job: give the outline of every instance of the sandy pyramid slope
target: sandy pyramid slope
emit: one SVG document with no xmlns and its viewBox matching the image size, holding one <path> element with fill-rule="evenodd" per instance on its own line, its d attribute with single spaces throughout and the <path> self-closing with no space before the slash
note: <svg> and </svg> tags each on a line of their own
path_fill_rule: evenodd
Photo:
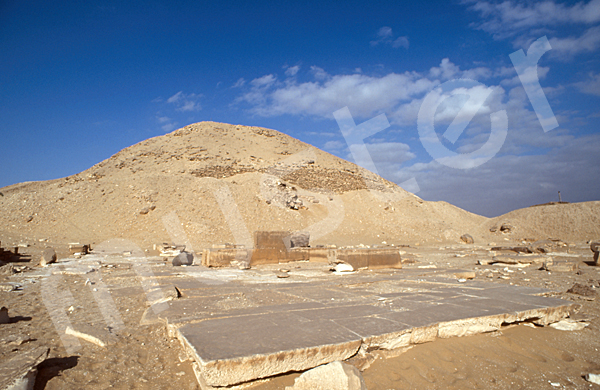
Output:
<svg viewBox="0 0 600 390">
<path fill-rule="evenodd" d="M 224 242 L 251 245 L 253 232 L 257 230 L 305 230 L 311 232 L 311 243 L 346 245 L 366 244 L 413 244 L 417 242 L 458 242 L 461 234 L 470 233 L 480 242 L 494 238 L 488 227 L 496 221 L 463 210 L 444 202 L 427 202 L 366 170 L 279 132 L 263 128 L 207 122 L 190 125 L 165 135 L 149 139 L 127 148 L 87 170 L 75 175 L 50 181 L 21 183 L 1 189 L 0 206 L 0 231 L 18 232 L 23 239 L 35 241 L 46 237 L 50 243 L 84 242 L 99 243 L 114 238 L 126 238 L 145 250 L 161 242 L 185 243 L 196 250 Z M 523 215 L 506 216 L 517 225 Z M 539 230 L 540 234 L 553 235 L 551 231 Z M 522 231 L 524 237 L 532 231 L 528 224 L 527 231 Z"/>
<path fill-rule="evenodd" d="M 526 238 L 530 240 L 553 238 L 569 242 L 600 240 L 600 201 L 592 201 L 569 204 L 551 204 L 535 206 L 515 210 L 503 215 L 489 220 L 484 226 L 488 228 L 499 227 L 504 223 L 514 226 L 514 230 L 509 234 L 516 238 Z M 485 235 L 485 229 L 479 233 Z"/>
</svg>

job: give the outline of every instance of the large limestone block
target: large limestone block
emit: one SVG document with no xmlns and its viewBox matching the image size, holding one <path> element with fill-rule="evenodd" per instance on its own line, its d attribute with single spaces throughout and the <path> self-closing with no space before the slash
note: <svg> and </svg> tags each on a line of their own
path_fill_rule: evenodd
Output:
<svg viewBox="0 0 600 390">
<path fill-rule="evenodd" d="M 366 390 L 367 388 L 360 372 L 357 368 L 339 361 L 320 366 L 305 372 L 296 379 L 294 385 L 286 388 L 286 390 Z"/>
</svg>

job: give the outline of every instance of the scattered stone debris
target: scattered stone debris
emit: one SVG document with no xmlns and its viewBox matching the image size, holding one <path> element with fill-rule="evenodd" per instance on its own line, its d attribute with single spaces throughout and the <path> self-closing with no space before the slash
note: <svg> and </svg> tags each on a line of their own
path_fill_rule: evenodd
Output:
<svg viewBox="0 0 600 390">
<path fill-rule="evenodd" d="M 564 319 L 557 322 L 550 324 L 549 326 L 553 328 L 558 330 L 569 331 L 576 331 L 581 330 L 585 328 L 590 324 L 588 323 L 575 321 L 568 319 Z"/>
<path fill-rule="evenodd" d="M 587 297 L 595 297 L 596 295 L 596 291 L 592 287 L 578 283 L 575 283 L 568 291 L 567 289 L 567 293 L 575 294 Z"/>
<path fill-rule="evenodd" d="M 598 374 L 589 373 L 585 375 L 585 379 L 589 382 L 600 385 L 600 375 Z"/>
<path fill-rule="evenodd" d="M 578 263 L 566 260 L 559 260 L 551 258 L 548 258 L 544 263 L 541 269 L 551 272 L 576 272 L 578 269 Z"/>
<path fill-rule="evenodd" d="M 528 246 L 530 253 L 548 253 L 552 252 L 553 247 L 555 246 L 553 241 L 549 240 L 540 240 L 535 242 Z"/>
<path fill-rule="evenodd" d="M 158 245 L 154 245 L 154 249 L 159 251 L 160 252 L 160 256 L 165 257 L 174 257 L 185 251 L 185 245 L 173 245 L 165 243 Z"/>
<path fill-rule="evenodd" d="M 0 291 L 5 292 L 10 292 L 15 291 L 19 289 L 20 285 L 19 285 L 15 283 L 0 283 Z"/>
<path fill-rule="evenodd" d="M 30 342 L 36 340 L 27 335 L 21 335 L 11 334 L 1 339 L 0 342 L 1 343 L 5 345 L 18 346 L 22 345 L 28 342 Z"/>
<path fill-rule="evenodd" d="M 0 308 L 0 324 L 6 324 L 10 322 L 10 319 L 8 313 L 8 308 L 7 308 L 3 306 L 3 307 Z"/>
<path fill-rule="evenodd" d="M 296 187 L 285 183 L 279 180 L 274 176 L 265 179 L 261 184 L 261 193 L 267 204 L 273 204 L 278 206 L 294 210 L 307 209 L 298 195 Z"/>
<path fill-rule="evenodd" d="M 143 215 L 147 214 L 151 211 L 153 211 L 156 207 L 155 205 L 151 205 L 143 208 L 139 211 L 139 214 Z"/>
<path fill-rule="evenodd" d="M 52 263 L 56 263 L 57 257 L 55 250 L 52 248 L 47 248 L 43 250 L 40 261 L 40 266 L 45 267 Z"/>
<path fill-rule="evenodd" d="M 192 253 L 183 251 L 176 256 L 175 257 L 172 262 L 173 267 L 174 266 L 188 266 L 192 265 L 194 260 L 194 256 Z"/>
<path fill-rule="evenodd" d="M 461 236 L 460 239 L 467 244 L 474 244 L 474 240 L 472 236 L 468 234 L 465 234 Z"/>
<path fill-rule="evenodd" d="M 550 258 L 546 257 L 520 256 L 511 256 L 504 255 L 500 256 L 495 256 L 490 260 L 479 260 L 478 263 L 480 265 L 506 265 L 520 267 L 525 267 L 529 266 L 533 264 L 538 264 L 540 267 L 547 260 Z"/>
<path fill-rule="evenodd" d="M 37 366 L 47 358 L 50 349 L 46 347 L 38 347 L 26 352 L 20 352 L 13 358 L 0 367 L 0 389 L 5 390 L 29 390 L 34 388 L 35 381 L 37 374 Z"/>
<path fill-rule="evenodd" d="M 458 272 L 454 273 L 454 277 L 460 280 L 461 279 L 465 279 L 465 281 L 468 280 L 473 279 L 476 277 L 476 273 L 472 271 L 466 271 L 464 272 Z"/>
<path fill-rule="evenodd" d="M 340 274 L 354 272 L 354 268 L 349 264 L 343 263 L 339 263 L 334 266 L 333 270 L 335 274 Z"/>
<path fill-rule="evenodd" d="M 80 332 L 75 330 L 69 326 L 68 325 L 65 331 L 65 334 L 73 336 L 84 340 L 94 344 L 100 347 L 105 348 L 106 344 L 98 338 L 88 334 Z"/>
<path fill-rule="evenodd" d="M 286 387 L 286 390 L 367 390 L 366 384 L 359 370 L 355 367 L 339 361 L 334 362 L 314 368 L 305 372 L 296 379 L 293 386 Z"/>
<path fill-rule="evenodd" d="M 499 228 L 498 225 L 496 225 L 492 226 L 489 230 L 491 231 L 489 232 L 495 232 L 499 231 L 502 233 L 510 233 L 513 229 L 514 231 L 514 226 L 508 223 L 502 223 Z"/>
</svg>

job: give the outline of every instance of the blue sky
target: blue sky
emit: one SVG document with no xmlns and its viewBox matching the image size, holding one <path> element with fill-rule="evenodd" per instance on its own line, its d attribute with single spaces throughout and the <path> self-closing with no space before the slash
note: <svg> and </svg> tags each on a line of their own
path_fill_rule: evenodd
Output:
<svg viewBox="0 0 600 390">
<path fill-rule="evenodd" d="M 557 200 L 558 190 L 566 202 L 600 200 L 600 0 L 575 2 L 449 1 L 427 2 L 384 1 L 362 2 L 299 1 L 282 4 L 263 2 L 142 1 L 28 2 L 0 1 L 0 130 L 2 137 L 0 187 L 24 181 L 53 179 L 78 173 L 141 140 L 166 133 L 194 122 L 207 120 L 273 128 L 366 167 L 372 160 L 378 173 L 429 200 L 444 200 L 478 214 L 493 216 L 521 207 Z M 532 43 L 544 38 L 552 49 L 544 50 L 533 72 L 523 76 L 537 82 L 559 126 L 545 132 L 509 56 L 522 48 L 527 55 Z M 368 154 L 352 154 L 333 113 L 346 107 L 357 125 L 383 114 L 391 125 L 364 138 Z M 427 150 L 419 131 L 419 112 L 425 120 L 427 101 L 436 95 L 436 105 L 431 113 L 438 146 L 461 157 L 457 167 Z M 471 156 L 492 138 L 491 117 L 506 113 L 506 130 L 497 151 L 482 160 Z M 459 125 L 458 139 L 449 142 L 445 132 L 450 124 Z M 465 78 L 477 84 L 455 84 Z"/>
</svg>

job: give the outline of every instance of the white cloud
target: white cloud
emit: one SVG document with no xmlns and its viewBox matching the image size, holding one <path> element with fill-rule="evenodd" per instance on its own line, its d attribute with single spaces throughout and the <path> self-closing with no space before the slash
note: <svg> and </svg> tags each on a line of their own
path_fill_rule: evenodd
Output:
<svg viewBox="0 0 600 390">
<path fill-rule="evenodd" d="M 589 28 L 581 37 L 555 38 L 548 39 L 552 48 L 550 53 L 555 57 L 565 55 L 570 57 L 583 52 L 592 52 L 596 50 L 600 47 L 600 26 Z"/>
<path fill-rule="evenodd" d="M 239 78 L 232 86 L 232 88 L 238 88 L 244 86 L 246 84 L 246 80 L 243 78 Z"/>
<path fill-rule="evenodd" d="M 497 156 L 482 166 L 468 170 L 459 170 L 447 168 L 436 162 L 414 164 L 396 172 L 393 178 L 397 183 L 415 177 L 421 190 L 418 195 L 427 200 L 444 200 L 475 213 L 491 216 L 499 215 L 514 209 L 557 200 L 557 191 L 561 191 L 564 201 L 576 202 L 591 199 L 600 199 L 600 180 L 589 180 L 591 172 L 595 172 L 600 162 L 600 155 L 596 152 L 600 146 L 600 135 L 591 135 L 564 143 L 543 154 L 519 156 L 515 155 Z"/>
<path fill-rule="evenodd" d="M 300 70 L 300 66 L 299 65 L 295 65 L 297 66 L 288 67 L 285 72 L 285 75 L 291 77 L 295 76 L 298 72 Z"/>
<path fill-rule="evenodd" d="M 166 100 L 168 101 L 166 102 L 170 103 L 174 103 L 178 102 L 181 98 L 184 92 L 180 91 Z"/>
<path fill-rule="evenodd" d="M 168 132 L 172 131 L 176 127 L 177 123 L 177 122 L 166 116 L 162 116 L 158 115 L 157 114 L 156 119 L 160 126 L 163 131 Z"/>
<path fill-rule="evenodd" d="M 323 80 L 328 78 L 329 76 L 325 70 L 317 66 L 311 66 L 310 69 L 314 76 L 316 80 Z"/>
<path fill-rule="evenodd" d="M 511 1 L 506 1 L 495 3 L 484 1 L 475 1 L 470 9 L 479 13 L 485 21 L 475 25 L 480 29 L 493 34 L 499 38 L 516 35 L 522 30 L 538 26 L 544 26 L 571 23 L 579 23 L 590 24 L 600 21 L 600 0 L 592 0 L 587 3 L 581 2 L 571 6 L 547 0 L 525 4 Z"/>
<path fill-rule="evenodd" d="M 391 44 L 393 48 L 396 48 L 403 47 L 406 49 L 410 48 L 409 47 L 409 42 L 408 37 L 404 36 L 403 36 L 396 38 Z"/>
<path fill-rule="evenodd" d="M 179 91 L 179 92 L 168 98 L 166 102 L 177 106 L 176 110 L 184 112 L 193 111 L 197 111 L 201 110 L 201 106 L 198 100 L 203 96 L 200 94 L 196 94 L 192 93 L 188 94 L 183 93 L 183 91 Z"/>
<path fill-rule="evenodd" d="M 578 82 L 574 84 L 580 91 L 584 93 L 593 95 L 600 96 L 600 74 L 595 74 L 591 73 L 588 80 L 582 82 Z"/>
<path fill-rule="evenodd" d="M 470 69 L 462 72 L 459 67 L 453 63 L 448 58 L 444 58 L 438 67 L 432 67 L 429 72 L 429 76 L 432 78 L 444 80 L 449 80 L 455 78 L 464 78 L 476 80 L 479 80 L 491 77 L 493 73 L 489 68 L 481 67 Z"/>
<path fill-rule="evenodd" d="M 324 148 L 325 150 L 334 151 L 338 151 L 343 149 L 347 147 L 346 143 L 341 141 L 333 140 L 334 141 L 329 141 L 325 143 Z"/>
<path fill-rule="evenodd" d="M 591 0 L 587 2 L 579 2 L 573 5 L 567 5 L 549 0 L 543 1 L 522 3 L 510 1 L 495 2 L 483 1 L 468 1 L 464 3 L 472 3 L 469 9 L 475 11 L 480 14 L 482 21 L 478 23 L 472 23 L 473 27 L 491 33 L 496 40 L 511 39 L 515 47 L 528 48 L 533 41 L 541 36 L 548 35 L 552 50 L 550 55 L 559 59 L 567 59 L 579 53 L 595 51 L 600 45 L 600 27 L 594 26 L 588 27 L 582 36 L 561 37 L 556 35 L 555 27 L 566 24 L 573 25 L 588 26 L 600 22 L 600 0 Z"/>
<path fill-rule="evenodd" d="M 168 123 L 162 126 L 161 125 L 161 129 L 166 132 L 169 132 L 176 128 L 176 123 Z"/>
<path fill-rule="evenodd" d="M 387 171 L 391 169 L 395 169 L 400 165 L 405 162 L 415 158 L 416 156 L 410 149 L 409 145 L 397 142 L 381 142 L 377 143 L 370 143 L 366 144 L 372 159 L 375 164 L 380 168 Z"/>
<path fill-rule="evenodd" d="M 322 82 L 290 83 L 275 89 L 268 89 L 264 86 L 272 86 L 273 82 L 267 85 L 262 82 L 256 83 L 261 87 L 256 87 L 240 99 L 254 105 L 253 112 L 262 116 L 272 116 L 286 114 L 305 114 L 330 118 L 335 110 L 348 106 L 353 114 L 359 117 L 366 117 L 377 111 L 389 109 L 404 100 L 410 100 L 414 96 L 430 90 L 436 83 L 413 73 L 400 74 L 393 73 L 380 77 L 372 77 L 358 74 L 333 76 Z"/>
<path fill-rule="evenodd" d="M 272 74 L 269 74 L 251 81 L 251 85 L 256 88 L 265 88 L 270 86 L 275 83 L 277 77 Z"/>
<path fill-rule="evenodd" d="M 375 40 L 370 42 L 371 45 L 374 46 L 381 44 L 388 44 L 395 48 L 403 47 L 408 50 L 409 46 L 409 40 L 407 36 L 401 36 L 394 39 L 394 35 L 392 30 L 390 27 L 384 26 L 379 29 L 377 35 L 378 38 Z"/>
</svg>

